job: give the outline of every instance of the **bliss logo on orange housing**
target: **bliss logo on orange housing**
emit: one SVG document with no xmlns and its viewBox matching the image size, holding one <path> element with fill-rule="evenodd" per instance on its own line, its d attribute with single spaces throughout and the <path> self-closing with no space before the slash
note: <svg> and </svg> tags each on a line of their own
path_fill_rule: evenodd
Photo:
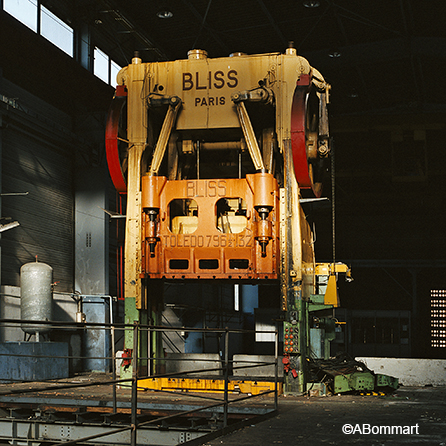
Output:
<svg viewBox="0 0 446 446">
<path fill-rule="evenodd" d="M 187 182 L 186 187 L 186 194 L 188 198 L 205 197 L 224 197 L 226 194 L 226 180 L 214 180 L 196 181 L 192 180 Z"/>
<path fill-rule="evenodd" d="M 237 76 L 238 74 L 236 70 L 229 70 L 226 74 L 221 70 L 215 72 L 209 71 L 207 79 L 200 78 L 200 74 L 204 74 L 197 72 L 193 73 L 187 72 L 183 73 L 182 83 L 182 87 L 183 91 L 186 91 L 194 89 L 198 90 L 213 89 L 211 88 L 219 89 L 223 88 L 225 85 L 230 88 L 235 88 L 238 84 L 238 80 Z"/>
</svg>

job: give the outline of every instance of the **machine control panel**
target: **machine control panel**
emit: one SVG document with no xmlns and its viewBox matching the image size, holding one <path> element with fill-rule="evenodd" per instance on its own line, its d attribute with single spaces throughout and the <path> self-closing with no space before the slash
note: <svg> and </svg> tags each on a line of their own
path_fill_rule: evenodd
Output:
<svg viewBox="0 0 446 446">
<path fill-rule="evenodd" d="M 284 354 L 299 353 L 298 346 L 298 325 L 290 322 L 284 322 L 284 342 L 283 340 Z"/>
</svg>

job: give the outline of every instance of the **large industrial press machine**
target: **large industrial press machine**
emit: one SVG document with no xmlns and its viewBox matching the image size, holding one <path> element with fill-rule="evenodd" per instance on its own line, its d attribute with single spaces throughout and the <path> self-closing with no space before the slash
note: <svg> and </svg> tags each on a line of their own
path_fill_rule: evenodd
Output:
<svg viewBox="0 0 446 446">
<path fill-rule="evenodd" d="M 145 63 L 136 54 L 131 63 L 118 73 L 118 84 L 107 122 L 106 144 L 109 169 L 116 189 L 127 197 L 125 248 L 125 294 L 126 320 L 160 325 L 164 281 L 193 281 L 214 280 L 237 283 L 278 283 L 283 317 L 283 362 L 286 374 L 285 392 L 303 392 L 307 386 L 306 361 L 310 354 L 310 339 L 312 312 L 324 311 L 338 305 L 336 281 L 337 274 L 349 272 L 345 265 L 315 263 L 313 235 L 301 206 L 302 190 L 310 190 L 317 199 L 322 193 L 322 178 L 330 152 L 330 143 L 327 108 L 330 87 L 321 74 L 290 46 L 285 53 L 250 55 L 235 53 L 228 57 L 212 59 L 202 50 L 191 50 L 185 60 Z M 162 356 L 161 336 L 155 333 L 145 344 L 154 358 Z M 334 332 L 331 319 L 326 318 L 326 332 Z M 125 341 L 127 348 L 133 348 L 130 332 Z M 147 374 L 157 373 L 155 360 L 152 369 Z M 318 318 L 322 330 L 323 318 Z"/>
</svg>

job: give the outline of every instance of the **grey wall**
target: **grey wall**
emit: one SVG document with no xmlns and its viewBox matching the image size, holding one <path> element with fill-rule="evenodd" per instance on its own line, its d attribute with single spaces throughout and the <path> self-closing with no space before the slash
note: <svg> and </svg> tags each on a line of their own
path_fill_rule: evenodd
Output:
<svg viewBox="0 0 446 446">
<path fill-rule="evenodd" d="M 83 294 L 109 294 L 109 254 L 108 237 L 110 221 L 108 215 L 101 209 L 107 209 L 108 205 L 107 194 L 107 180 L 105 168 L 100 167 L 83 167 L 76 170 L 75 215 L 75 290 Z"/>
<path fill-rule="evenodd" d="M 1 217 L 9 217 L 19 222 L 20 226 L 2 233 L 2 250 L 1 267 L 3 284 L 18 286 L 20 268 L 22 264 L 34 261 L 37 255 L 40 261 L 50 264 L 54 270 L 54 280 L 58 282 L 58 291 L 72 291 L 73 281 L 73 197 L 72 164 L 74 142 L 70 132 L 71 119 L 65 114 L 3 78 L 0 105 L 2 117 L 1 145 L 2 193 L 30 193 L 25 196 L 3 196 Z"/>
</svg>

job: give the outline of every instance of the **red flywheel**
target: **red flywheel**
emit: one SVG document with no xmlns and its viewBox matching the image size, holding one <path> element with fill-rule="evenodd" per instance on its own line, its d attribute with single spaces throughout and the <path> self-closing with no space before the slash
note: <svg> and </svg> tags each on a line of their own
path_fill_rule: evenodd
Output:
<svg viewBox="0 0 446 446">
<path fill-rule="evenodd" d="M 125 117 L 123 112 L 127 101 L 127 93 L 124 86 L 117 86 L 116 91 L 109 110 L 106 123 L 106 153 L 108 166 L 111 178 L 116 189 L 120 193 L 127 193 L 127 188 L 125 175 L 127 159 L 126 161 L 127 145 L 123 138 L 126 126 Z"/>
<path fill-rule="evenodd" d="M 322 176 L 325 169 L 326 159 L 319 156 L 318 149 L 319 100 L 311 84 L 309 75 L 303 75 L 299 81 L 295 90 L 293 98 L 291 114 L 291 143 L 294 167 L 296 179 L 301 189 L 312 189 L 316 197 L 320 197 L 322 193 Z"/>
</svg>

